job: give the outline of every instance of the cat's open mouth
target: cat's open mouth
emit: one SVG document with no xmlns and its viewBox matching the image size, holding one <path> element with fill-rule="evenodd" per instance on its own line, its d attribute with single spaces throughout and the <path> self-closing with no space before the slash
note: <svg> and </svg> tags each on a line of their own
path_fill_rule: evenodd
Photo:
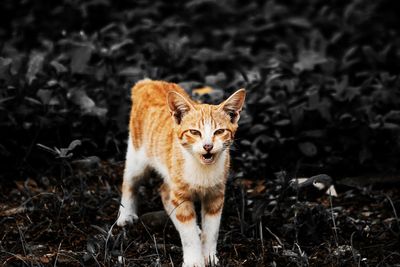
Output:
<svg viewBox="0 0 400 267">
<path fill-rule="evenodd" d="M 214 162 L 215 154 L 211 153 L 208 152 L 208 153 L 201 155 L 201 159 L 204 164 L 212 164 Z"/>
</svg>

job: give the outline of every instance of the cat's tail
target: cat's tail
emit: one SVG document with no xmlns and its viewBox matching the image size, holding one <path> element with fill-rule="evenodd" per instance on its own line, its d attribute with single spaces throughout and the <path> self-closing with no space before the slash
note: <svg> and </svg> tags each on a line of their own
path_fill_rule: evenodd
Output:
<svg viewBox="0 0 400 267">
<path fill-rule="evenodd" d="M 142 83 L 147 83 L 153 81 L 153 80 L 149 78 L 145 78 L 140 80 L 135 84 L 137 85 L 144 84 Z"/>
<path fill-rule="evenodd" d="M 149 84 L 147 83 L 154 81 L 149 78 L 145 78 L 141 80 L 140 80 L 137 82 L 136 83 L 131 89 L 131 96 L 135 95 L 134 94 L 134 90 L 136 90 L 136 88 L 139 88 L 143 86 L 144 85 Z"/>
</svg>

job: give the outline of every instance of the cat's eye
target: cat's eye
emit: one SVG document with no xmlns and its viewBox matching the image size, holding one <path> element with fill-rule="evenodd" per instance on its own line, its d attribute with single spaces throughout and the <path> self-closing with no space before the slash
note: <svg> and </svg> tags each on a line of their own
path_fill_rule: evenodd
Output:
<svg viewBox="0 0 400 267">
<path fill-rule="evenodd" d="M 194 135 L 201 136 L 201 135 L 200 131 L 192 129 L 189 130 L 192 135 Z"/>
<path fill-rule="evenodd" d="M 214 134 L 215 135 L 219 135 L 224 133 L 225 131 L 225 129 L 219 129 L 215 131 Z"/>
</svg>

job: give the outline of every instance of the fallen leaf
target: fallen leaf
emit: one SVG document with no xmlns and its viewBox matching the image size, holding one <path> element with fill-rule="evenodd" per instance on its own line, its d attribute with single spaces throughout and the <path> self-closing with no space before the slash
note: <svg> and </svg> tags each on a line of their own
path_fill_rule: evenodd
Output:
<svg viewBox="0 0 400 267">
<path fill-rule="evenodd" d="M 207 86 L 205 87 L 195 89 L 194 88 L 192 92 L 197 95 L 200 96 L 207 94 L 211 94 L 213 92 L 213 88 Z"/>
</svg>

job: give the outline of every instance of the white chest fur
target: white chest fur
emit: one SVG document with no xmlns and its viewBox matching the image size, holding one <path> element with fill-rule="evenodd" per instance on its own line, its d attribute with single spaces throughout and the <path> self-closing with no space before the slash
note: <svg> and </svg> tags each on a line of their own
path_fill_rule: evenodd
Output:
<svg viewBox="0 0 400 267">
<path fill-rule="evenodd" d="M 183 178 L 187 183 L 193 187 L 197 187 L 204 188 L 212 187 L 220 183 L 224 180 L 226 155 L 227 151 L 223 151 L 216 160 L 214 164 L 209 165 L 205 165 L 188 153 L 184 153 L 185 160 L 184 167 L 184 173 Z"/>
</svg>

